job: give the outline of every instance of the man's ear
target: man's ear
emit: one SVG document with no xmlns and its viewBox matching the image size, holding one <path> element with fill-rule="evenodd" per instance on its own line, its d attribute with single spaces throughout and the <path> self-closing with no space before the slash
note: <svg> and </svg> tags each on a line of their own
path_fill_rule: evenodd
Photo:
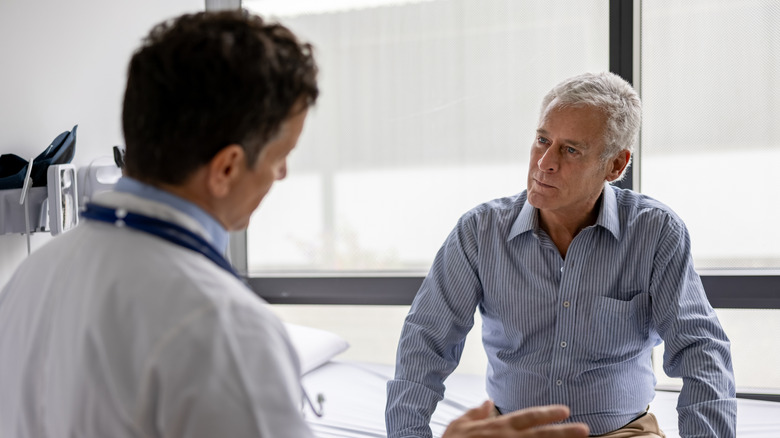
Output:
<svg viewBox="0 0 780 438">
<path fill-rule="evenodd" d="M 222 149 L 211 159 L 207 165 L 207 188 L 212 196 L 219 198 L 223 198 L 230 193 L 235 182 L 247 170 L 245 150 L 239 145 L 233 144 L 227 146 Z"/>
<path fill-rule="evenodd" d="M 622 150 L 614 157 L 608 162 L 607 174 L 606 179 L 609 182 L 616 180 L 622 173 L 630 161 L 631 153 L 629 150 Z"/>
</svg>

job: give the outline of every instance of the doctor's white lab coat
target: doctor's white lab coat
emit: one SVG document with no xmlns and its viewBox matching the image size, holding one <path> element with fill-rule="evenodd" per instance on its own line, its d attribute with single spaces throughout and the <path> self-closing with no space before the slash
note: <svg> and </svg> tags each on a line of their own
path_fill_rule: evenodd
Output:
<svg viewBox="0 0 780 438">
<path fill-rule="evenodd" d="M 145 233 L 100 222 L 87 221 L 33 253 L 19 268 L 0 294 L 0 437 L 19 438 L 78 437 L 288 437 L 303 438 L 312 436 L 300 413 L 301 390 L 298 361 L 282 324 L 244 284 L 200 254 Z M 123 193 L 107 193 L 97 202 L 177 223 L 203 235 L 203 231 L 193 219 L 165 205 Z"/>
</svg>

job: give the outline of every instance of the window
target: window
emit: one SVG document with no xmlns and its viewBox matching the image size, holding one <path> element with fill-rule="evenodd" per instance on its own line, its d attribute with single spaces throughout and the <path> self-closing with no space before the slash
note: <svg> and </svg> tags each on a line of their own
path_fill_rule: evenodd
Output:
<svg viewBox="0 0 780 438">
<path fill-rule="evenodd" d="M 247 233 L 249 274 L 294 273 L 324 274 L 413 272 L 422 276 L 460 215 L 480 203 L 525 189 L 529 152 L 543 95 L 561 79 L 585 71 L 608 70 L 609 3 L 600 0 L 576 2 L 562 0 L 525 2 L 509 0 L 367 1 L 270 2 L 244 1 L 244 7 L 265 15 L 277 15 L 279 20 L 314 45 L 320 68 L 321 99 L 311 112 L 298 147 L 290 159 L 288 179 L 277 184 L 253 218 Z"/>
<path fill-rule="evenodd" d="M 704 278 L 708 293 L 719 289 L 734 302 L 739 298 L 749 299 L 756 294 L 755 275 L 768 272 L 754 269 L 780 268 L 780 233 L 774 224 L 780 223 L 779 181 L 776 167 L 780 159 L 780 59 L 776 56 L 780 48 L 780 2 L 767 0 L 700 0 L 692 1 L 655 0 L 641 2 L 641 91 L 644 107 L 640 167 L 640 190 L 669 204 L 685 221 L 690 231 L 695 264 L 700 271 L 716 269 L 731 276 L 728 282 L 718 275 Z M 717 309 L 718 315 L 732 342 L 732 351 L 738 391 L 780 393 L 780 375 L 774 371 L 780 358 L 771 341 L 780 328 L 780 309 Z M 776 275 L 763 281 L 768 291 L 751 305 L 779 300 Z M 659 374 L 659 383 L 675 385 L 681 384 Z M 656 356 L 656 365 L 660 370 L 660 350 Z"/>
<path fill-rule="evenodd" d="M 642 36 L 641 91 L 644 107 L 641 141 L 641 191 L 669 204 L 689 226 L 696 268 L 780 268 L 780 232 L 773 224 L 780 223 L 780 199 L 777 194 L 780 183 L 777 166 L 780 161 L 780 60 L 780 2 L 769 0 L 705 0 L 691 1 L 642 1 Z"/>
<path fill-rule="evenodd" d="M 321 70 L 322 99 L 311 113 L 299 145 L 290 162 L 290 178 L 276 186 L 252 220 L 247 234 L 248 264 L 252 287 L 275 302 L 408 304 L 441 243 L 460 215 L 480 202 L 524 190 L 529 150 L 542 96 L 558 81 L 583 71 L 612 70 L 632 79 L 644 101 L 643 128 L 629 186 L 669 204 L 689 226 L 695 262 L 708 293 L 730 338 L 739 392 L 780 393 L 780 377 L 774 369 L 780 358 L 769 343 L 780 324 L 780 244 L 777 163 L 780 156 L 780 57 L 780 3 L 772 0 L 531 1 L 493 0 L 342 0 L 300 1 L 244 0 L 244 7 L 265 15 L 273 15 L 315 45 Z M 660 373 L 660 348 L 656 355 L 660 384 L 677 384 Z"/>
</svg>

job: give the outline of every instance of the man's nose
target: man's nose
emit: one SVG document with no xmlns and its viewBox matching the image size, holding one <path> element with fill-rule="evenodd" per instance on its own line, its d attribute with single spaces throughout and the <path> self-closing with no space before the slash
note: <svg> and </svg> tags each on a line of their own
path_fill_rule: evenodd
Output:
<svg viewBox="0 0 780 438">
<path fill-rule="evenodd" d="M 557 170 L 558 164 L 558 157 L 556 151 L 557 147 L 551 145 L 544 153 L 537 163 L 540 170 L 544 172 L 552 172 Z"/>
</svg>

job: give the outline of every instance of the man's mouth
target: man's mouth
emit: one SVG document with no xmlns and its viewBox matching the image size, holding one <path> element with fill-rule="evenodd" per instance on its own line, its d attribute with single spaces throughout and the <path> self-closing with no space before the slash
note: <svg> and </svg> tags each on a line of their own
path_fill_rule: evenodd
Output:
<svg viewBox="0 0 780 438">
<path fill-rule="evenodd" d="M 537 179 L 534 179 L 535 182 L 540 186 L 544 188 L 555 188 L 554 186 L 547 184 L 546 184 L 542 182 Z"/>
</svg>

